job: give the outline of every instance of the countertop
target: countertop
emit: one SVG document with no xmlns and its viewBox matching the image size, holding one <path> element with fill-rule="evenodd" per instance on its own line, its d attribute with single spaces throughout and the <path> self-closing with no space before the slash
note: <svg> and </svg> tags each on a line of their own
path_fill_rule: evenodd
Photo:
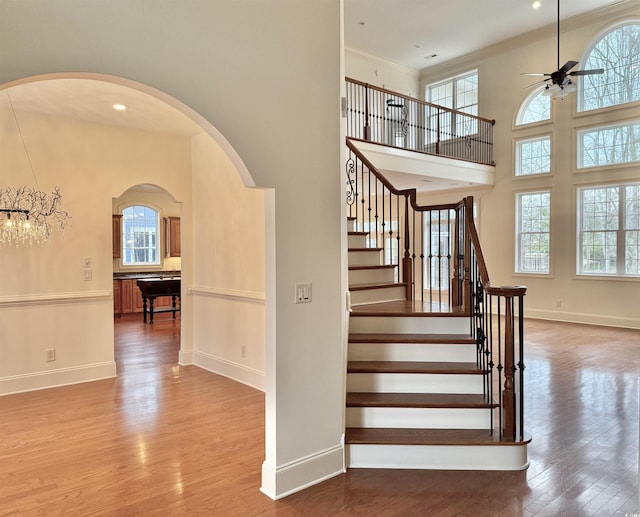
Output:
<svg viewBox="0 0 640 517">
<path fill-rule="evenodd" d="M 154 271 L 152 272 L 117 272 L 113 274 L 114 280 L 133 279 L 162 278 L 180 278 L 181 274 L 181 271 Z"/>
</svg>

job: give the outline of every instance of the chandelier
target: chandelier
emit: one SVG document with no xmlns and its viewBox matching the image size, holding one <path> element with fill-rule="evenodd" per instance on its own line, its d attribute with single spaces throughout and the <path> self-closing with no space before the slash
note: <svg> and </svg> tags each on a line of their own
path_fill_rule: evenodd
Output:
<svg viewBox="0 0 640 517">
<path fill-rule="evenodd" d="M 35 182 L 35 187 L 24 186 L 20 187 L 0 187 L 0 246 L 4 245 L 15 246 L 45 242 L 50 238 L 54 229 L 63 230 L 70 215 L 60 208 L 61 194 L 57 186 L 50 195 L 39 190 L 35 173 L 8 90 L 7 96 L 24 150 Z"/>
</svg>

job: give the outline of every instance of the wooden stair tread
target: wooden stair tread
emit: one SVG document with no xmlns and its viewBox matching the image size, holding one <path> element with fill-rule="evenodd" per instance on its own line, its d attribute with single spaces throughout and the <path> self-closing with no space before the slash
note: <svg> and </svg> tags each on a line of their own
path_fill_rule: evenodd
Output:
<svg viewBox="0 0 640 517">
<path fill-rule="evenodd" d="M 358 291 L 367 290 L 380 289 L 400 287 L 406 287 L 406 283 L 386 282 L 379 282 L 377 283 L 355 284 L 349 286 L 349 291 Z"/>
<path fill-rule="evenodd" d="M 347 373 L 408 373 L 431 374 L 450 374 L 483 375 L 487 372 L 481 369 L 474 363 L 450 362 L 386 361 L 348 361 Z"/>
<path fill-rule="evenodd" d="M 450 445 L 454 446 L 475 445 L 501 445 L 510 446 L 527 444 L 531 438 L 526 436 L 524 442 L 517 442 L 501 441 L 497 430 L 492 433 L 487 429 L 426 429 L 404 428 L 346 428 L 345 441 L 349 444 L 410 445 Z"/>
<path fill-rule="evenodd" d="M 392 269 L 397 268 L 397 265 L 387 264 L 383 264 L 385 265 L 365 265 L 349 266 L 348 269 L 351 270 L 361 270 L 382 269 Z"/>
<path fill-rule="evenodd" d="M 372 247 L 356 248 L 358 247 L 352 248 L 348 248 L 349 253 L 350 252 L 373 252 L 371 251 L 379 252 L 383 251 L 384 248 L 380 247 Z"/>
<path fill-rule="evenodd" d="M 346 407 L 381 407 L 404 408 L 454 408 L 483 409 L 497 407 L 497 404 L 487 402 L 483 394 L 415 393 L 380 393 L 358 392 L 348 392 L 346 398 Z"/>
<path fill-rule="evenodd" d="M 364 236 L 369 235 L 369 232 L 361 231 L 348 231 L 348 235 L 357 236 Z"/>
<path fill-rule="evenodd" d="M 405 343 L 428 344 L 476 344 L 476 339 L 467 334 L 416 334 L 384 333 L 351 333 L 349 336 L 349 343 Z"/>
</svg>

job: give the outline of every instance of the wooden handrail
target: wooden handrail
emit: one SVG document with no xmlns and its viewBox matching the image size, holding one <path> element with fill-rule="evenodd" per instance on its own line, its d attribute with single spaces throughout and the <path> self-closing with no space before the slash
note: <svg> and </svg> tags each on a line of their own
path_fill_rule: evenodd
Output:
<svg viewBox="0 0 640 517">
<path fill-rule="evenodd" d="M 490 119 L 467 113 L 461 111 L 435 104 L 399 93 L 372 85 L 346 76 L 345 81 L 374 90 L 407 100 L 444 111 L 456 114 L 482 121 L 495 125 L 495 119 Z"/>
</svg>

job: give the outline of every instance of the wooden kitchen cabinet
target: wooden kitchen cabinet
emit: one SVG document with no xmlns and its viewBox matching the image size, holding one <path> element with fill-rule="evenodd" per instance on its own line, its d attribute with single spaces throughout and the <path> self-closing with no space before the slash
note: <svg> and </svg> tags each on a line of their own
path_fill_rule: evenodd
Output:
<svg viewBox="0 0 640 517">
<path fill-rule="evenodd" d="M 121 288 L 121 280 L 113 280 L 113 294 L 114 314 L 119 316 L 122 312 L 122 308 L 121 303 L 122 299 Z"/>
<path fill-rule="evenodd" d="M 167 231 L 168 251 L 167 255 L 170 257 L 180 257 L 181 255 L 180 217 L 166 217 L 167 225 Z"/>
<path fill-rule="evenodd" d="M 114 279 L 113 284 L 114 315 L 137 313 L 143 313 L 143 300 L 140 290 L 137 285 L 137 279 Z M 172 304 L 172 298 L 169 296 L 157 297 L 155 303 L 155 308 L 169 308 Z"/>
<path fill-rule="evenodd" d="M 122 246 L 121 223 L 122 215 L 118 214 L 112 214 L 112 241 L 113 259 L 121 257 Z"/>
</svg>

